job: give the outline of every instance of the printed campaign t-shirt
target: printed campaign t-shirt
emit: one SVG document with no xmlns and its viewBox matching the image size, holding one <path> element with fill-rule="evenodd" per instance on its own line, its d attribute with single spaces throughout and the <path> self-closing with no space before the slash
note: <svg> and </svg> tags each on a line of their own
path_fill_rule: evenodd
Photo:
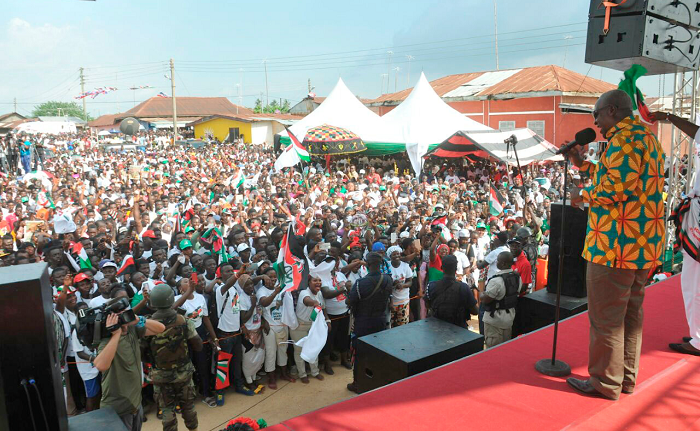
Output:
<svg viewBox="0 0 700 431">
<path fill-rule="evenodd" d="M 249 330 L 256 330 L 261 327 L 262 311 L 262 307 L 256 303 L 255 310 L 251 316 L 245 324 L 246 328 Z M 241 290 L 239 293 L 240 299 L 240 308 L 241 312 L 245 312 L 251 309 L 252 303 L 250 296 Z"/>
<path fill-rule="evenodd" d="M 185 301 L 181 306 L 186 312 L 185 316 L 193 321 L 196 329 L 200 327 L 202 323 L 202 316 L 208 316 L 208 311 L 206 301 L 203 295 L 193 291 L 193 298 Z M 182 295 L 177 295 L 174 300 L 176 301 L 181 298 Z"/>
<path fill-rule="evenodd" d="M 267 307 L 263 307 L 262 312 L 263 318 L 270 324 L 270 328 L 277 332 L 282 332 L 285 326 L 282 320 L 283 303 L 282 298 L 283 292 L 280 292 Z M 271 296 L 275 291 L 264 286 L 258 288 L 256 295 L 260 298 Z"/>
<path fill-rule="evenodd" d="M 345 303 L 347 297 L 346 294 L 340 294 L 338 297 L 325 299 L 326 310 L 329 315 L 341 315 L 347 312 L 348 308 L 346 302 Z M 335 276 L 332 277 L 332 282 L 329 288 L 332 291 L 338 290 L 339 287 L 343 285 L 347 282 L 347 278 L 340 272 L 336 272 Z"/>
<path fill-rule="evenodd" d="M 219 284 L 215 287 L 216 293 L 217 312 L 219 317 L 218 329 L 225 332 L 238 332 L 240 329 L 240 311 L 239 296 L 237 288 L 238 284 L 237 282 L 235 285 L 229 288 L 227 292 L 222 292 L 223 284 Z"/>
</svg>

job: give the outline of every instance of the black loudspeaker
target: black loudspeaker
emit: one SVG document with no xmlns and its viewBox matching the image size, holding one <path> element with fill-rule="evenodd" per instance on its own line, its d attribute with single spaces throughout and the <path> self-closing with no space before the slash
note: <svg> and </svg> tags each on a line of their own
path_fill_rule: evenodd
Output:
<svg viewBox="0 0 700 431">
<path fill-rule="evenodd" d="M 698 2 L 662 0 L 614 0 L 620 5 L 610 8 L 610 16 L 606 19 L 606 9 L 600 0 L 591 0 L 590 6 L 585 59 L 587 63 L 624 71 L 634 64 L 640 64 L 646 68 L 649 75 L 698 70 L 698 56 L 700 52 L 700 8 Z M 607 35 L 605 31 L 606 21 L 608 26 Z"/>
<path fill-rule="evenodd" d="M 518 330 L 517 335 L 524 334 L 541 328 L 550 324 L 554 323 L 556 304 L 556 294 L 541 289 L 518 299 L 516 318 L 520 323 Z M 561 296 L 560 307 L 560 319 L 564 319 L 580 313 L 587 310 L 587 297 L 580 298 L 569 296 Z"/>
<path fill-rule="evenodd" d="M 121 132 L 127 135 L 133 135 L 138 133 L 140 125 L 139 121 L 132 117 L 130 117 L 125 119 L 121 122 L 119 127 Z"/>
<path fill-rule="evenodd" d="M 559 242 L 561 230 L 561 204 L 551 204 L 551 213 L 549 247 L 548 276 L 547 292 L 556 293 L 559 264 L 559 253 L 564 252 L 564 263 L 563 282 L 560 294 L 577 297 L 586 297 L 585 275 L 586 262 L 581 256 L 584 247 L 588 216 L 588 208 L 581 210 L 568 204 L 565 208 L 565 234 L 563 244 L 563 251 L 559 249 Z"/>
<path fill-rule="evenodd" d="M 0 328 L 0 388 L 4 397 L 0 406 L 0 430 L 33 430 L 32 417 L 38 429 L 44 429 L 64 431 L 68 429 L 67 415 L 53 319 L 52 290 L 50 286 L 46 262 L 0 268 Z"/>
<path fill-rule="evenodd" d="M 448 363 L 483 350 L 484 336 L 460 327 L 434 318 L 428 318 L 362 337 L 358 339 L 355 361 L 357 387 L 360 393 L 375 389 Z"/>
<path fill-rule="evenodd" d="M 101 408 L 90 412 L 69 418 L 69 431 L 97 430 L 104 431 L 126 431 L 126 427 L 121 420 L 112 407 L 108 406 L 101 406 Z"/>
</svg>

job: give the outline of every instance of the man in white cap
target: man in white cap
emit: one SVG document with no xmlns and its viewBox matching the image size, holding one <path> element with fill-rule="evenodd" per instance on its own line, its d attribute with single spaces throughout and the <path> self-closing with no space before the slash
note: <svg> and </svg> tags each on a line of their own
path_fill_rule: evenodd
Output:
<svg viewBox="0 0 700 431">
<path fill-rule="evenodd" d="M 242 243 L 238 245 L 236 250 L 238 254 L 242 264 L 250 263 L 251 251 L 250 246 L 246 243 Z"/>
</svg>

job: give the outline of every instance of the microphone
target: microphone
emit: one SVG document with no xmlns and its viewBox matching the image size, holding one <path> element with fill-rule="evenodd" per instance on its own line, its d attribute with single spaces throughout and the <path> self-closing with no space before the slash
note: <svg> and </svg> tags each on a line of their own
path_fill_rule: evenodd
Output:
<svg viewBox="0 0 700 431">
<path fill-rule="evenodd" d="M 588 144 L 596 139 L 596 132 L 591 128 L 587 128 L 576 133 L 574 141 L 560 147 L 558 151 L 554 154 L 558 155 L 566 153 L 575 147 L 584 145 Z"/>
</svg>

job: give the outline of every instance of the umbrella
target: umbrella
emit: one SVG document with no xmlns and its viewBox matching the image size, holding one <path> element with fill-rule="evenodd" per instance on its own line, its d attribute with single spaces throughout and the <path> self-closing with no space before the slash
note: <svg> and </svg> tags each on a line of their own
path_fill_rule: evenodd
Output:
<svg viewBox="0 0 700 431">
<path fill-rule="evenodd" d="M 302 143 L 310 155 L 336 155 L 356 153 L 366 150 L 365 144 L 359 137 L 349 130 L 326 124 L 309 129 L 306 134 Z"/>
</svg>

